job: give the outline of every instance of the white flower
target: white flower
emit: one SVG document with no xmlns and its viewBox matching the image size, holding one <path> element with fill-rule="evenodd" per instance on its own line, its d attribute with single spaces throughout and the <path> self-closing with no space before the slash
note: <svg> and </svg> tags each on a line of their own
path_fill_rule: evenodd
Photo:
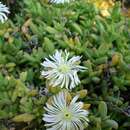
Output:
<svg viewBox="0 0 130 130">
<path fill-rule="evenodd" d="M 79 56 L 73 56 L 73 57 L 69 59 L 69 54 L 66 50 L 64 54 L 62 51 L 56 51 L 56 52 L 53 56 L 49 56 L 50 58 L 50 60 L 46 58 L 45 57 L 45 61 L 41 64 L 45 67 L 45 70 L 42 71 L 41 75 L 48 79 L 49 81 L 49 85 L 56 87 L 54 86 L 60 86 L 62 88 L 64 87 L 68 89 L 68 88 L 72 89 L 73 88 L 80 83 L 80 81 L 77 74 L 78 71 L 82 71 L 86 69 L 87 68 L 78 65 L 78 64 L 80 61 L 81 57 Z"/>
<path fill-rule="evenodd" d="M 88 111 L 83 109 L 83 103 L 81 102 L 76 102 L 78 98 L 78 96 L 75 96 L 70 103 L 67 103 L 66 98 L 66 93 L 64 92 L 60 92 L 58 95 L 54 96 L 53 97 L 51 104 L 51 105 L 47 103 L 45 108 L 46 112 L 47 113 L 42 116 L 44 116 L 43 119 L 45 121 L 45 125 L 47 128 L 47 130 L 84 130 L 85 127 L 88 126 L 89 119 L 87 117 L 89 113 Z"/>
<path fill-rule="evenodd" d="M 9 18 L 5 15 L 11 13 L 9 12 L 9 8 L 4 5 L 0 2 L 0 21 L 3 23 Z"/>
<path fill-rule="evenodd" d="M 75 1 L 73 0 L 51 0 L 48 2 L 58 4 L 63 3 L 61 4 L 65 3 L 69 3 L 71 1 Z"/>
</svg>

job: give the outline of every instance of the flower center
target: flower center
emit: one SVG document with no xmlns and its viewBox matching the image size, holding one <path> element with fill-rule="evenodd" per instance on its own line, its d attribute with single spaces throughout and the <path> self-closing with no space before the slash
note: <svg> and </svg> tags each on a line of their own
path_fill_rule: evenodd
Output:
<svg viewBox="0 0 130 130">
<path fill-rule="evenodd" d="M 62 73 L 67 73 L 70 69 L 70 67 L 68 65 L 64 64 L 59 66 L 59 71 Z"/>
<path fill-rule="evenodd" d="M 64 115 L 64 119 L 69 120 L 70 120 L 72 116 L 71 113 L 67 112 L 65 112 Z"/>
</svg>

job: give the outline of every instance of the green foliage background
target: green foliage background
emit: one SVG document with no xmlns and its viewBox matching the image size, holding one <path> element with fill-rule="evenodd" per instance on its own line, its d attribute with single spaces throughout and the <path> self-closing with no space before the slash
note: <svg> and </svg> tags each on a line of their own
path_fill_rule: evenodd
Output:
<svg viewBox="0 0 130 130">
<path fill-rule="evenodd" d="M 79 75 L 82 83 L 75 89 L 74 88 L 73 93 L 83 89 L 88 89 L 88 95 L 82 99 L 86 103 L 91 103 L 89 119 L 91 121 L 87 130 L 110 130 L 115 129 L 122 130 L 126 130 L 130 128 L 130 113 L 128 112 L 130 101 L 130 33 L 130 19 L 122 16 L 121 13 L 120 3 L 116 3 L 114 7 L 110 10 L 111 16 L 107 18 L 100 17 L 100 12 L 94 5 L 87 2 L 87 0 L 81 0 L 62 5 L 49 4 L 43 0 L 27 0 L 17 1 L 11 3 L 11 1 L 3 1 L 8 3 L 12 11 L 10 17 L 9 21 L 4 24 L 0 24 L 0 130 L 9 130 L 9 128 L 16 128 L 16 130 L 44 130 L 44 123 L 42 120 L 42 116 L 44 112 L 43 108 L 48 98 L 52 93 L 46 94 L 44 90 L 46 86 L 45 81 L 41 76 L 40 73 L 42 69 L 41 62 L 49 55 L 54 53 L 56 49 L 68 50 L 73 55 L 82 55 L 82 62 L 84 66 L 88 67 L 87 71 Z"/>
</svg>

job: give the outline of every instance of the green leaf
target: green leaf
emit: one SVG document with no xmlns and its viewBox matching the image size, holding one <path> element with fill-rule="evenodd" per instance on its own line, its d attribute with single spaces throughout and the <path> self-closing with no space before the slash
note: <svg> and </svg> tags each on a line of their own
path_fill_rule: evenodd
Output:
<svg viewBox="0 0 130 130">
<path fill-rule="evenodd" d="M 27 72 L 22 72 L 20 75 L 21 82 L 22 80 L 24 82 L 26 80 L 27 76 Z"/>
<path fill-rule="evenodd" d="M 7 118 L 8 117 L 8 113 L 6 111 L 2 110 L 0 110 L 0 119 Z"/>
<path fill-rule="evenodd" d="M 105 128 L 109 128 L 118 129 L 118 123 L 116 121 L 108 119 L 108 121 L 107 119 L 104 123 L 103 121 L 103 127 Z"/>
<path fill-rule="evenodd" d="M 55 48 L 54 46 L 54 42 L 53 42 L 49 39 L 46 37 L 44 39 L 43 48 L 47 53 L 51 53 L 54 52 Z"/>
<path fill-rule="evenodd" d="M 99 104 L 98 109 L 98 111 L 101 117 L 104 118 L 107 116 L 107 106 L 105 102 L 103 101 L 102 100 Z"/>
<path fill-rule="evenodd" d="M 49 26 L 48 25 L 45 29 L 48 33 L 53 34 L 57 34 L 59 32 L 57 30 Z"/>
<path fill-rule="evenodd" d="M 82 35 L 82 30 L 80 26 L 78 24 L 74 23 L 72 24 L 71 25 L 72 29 L 78 33 Z"/>
<path fill-rule="evenodd" d="M 36 117 L 34 115 L 26 113 L 23 114 L 19 115 L 18 115 L 13 118 L 12 121 L 17 122 L 30 122 Z"/>
</svg>

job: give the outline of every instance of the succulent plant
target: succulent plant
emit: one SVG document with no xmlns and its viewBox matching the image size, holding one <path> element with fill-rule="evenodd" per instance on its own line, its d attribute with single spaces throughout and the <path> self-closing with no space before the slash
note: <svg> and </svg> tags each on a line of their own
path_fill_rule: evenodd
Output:
<svg viewBox="0 0 130 130">
<path fill-rule="evenodd" d="M 84 103 L 83 108 L 89 110 L 89 126 L 84 129 L 93 130 L 111 130 L 115 129 L 122 130 L 127 130 L 130 126 L 129 111 L 130 97 L 129 93 L 130 79 L 130 39 L 129 41 L 130 33 L 130 19 L 123 16 L 121 12 L 120 3 L 116 2 L 109 10 L 110 15 L 107 17 L 103 17 L 99 9 L 92 3 L 85 0 L 74 1 L 69 3 L 59 4 L 51 4 L 44 0 L 25 0 L 21 1 L 17 1 L 10 4 L 13 14 L 8 21 L 3 24 L 0 23 L 0 128 L 5 129 L 9 129 L 14 128 L 18 130 L 24 129 L 37 130 L 42 130 L 46 129 L 44 125 L 46 123 L 42 119 L 42 117 L 45 112 L 43 108 L 46 102 L 50 101 L 52 96 L 60 92 L 62 87 L 53 87 L 49 85 L 47 80 L 41 76 L 42 67 L 41 64 L 44 59 L 54 54 L 55 50 L 66 50 L 70 53 L 70 57 L 77 55 L 82 55 L 81 65 L 89 69 L 78 74 L 81 81 L 73 90 L 69 91 L 69 100 L 78 94 L 80 100 Z M 22 8 L 16 8 L 18 3 Z"/>
</svg>

